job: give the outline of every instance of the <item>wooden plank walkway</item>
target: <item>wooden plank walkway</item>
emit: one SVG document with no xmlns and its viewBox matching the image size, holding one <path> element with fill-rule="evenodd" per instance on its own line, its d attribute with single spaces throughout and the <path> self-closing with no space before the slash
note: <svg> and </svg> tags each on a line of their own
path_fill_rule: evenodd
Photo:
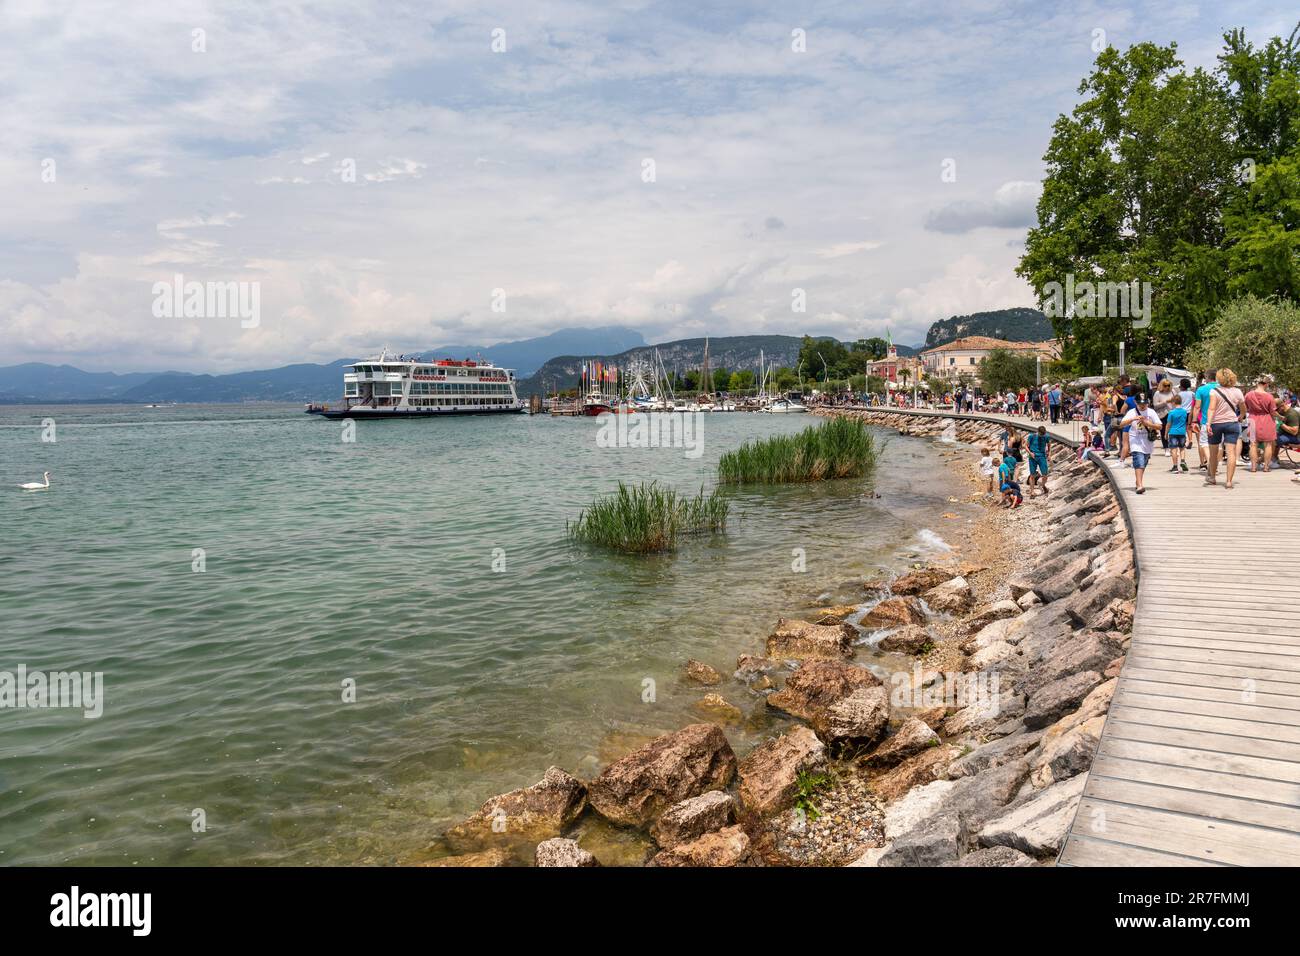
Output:
<svg viewBox="0 0 1300 956">
<path fill-rule="evenodd" d="M 1300 548 L 1300 486 L 1291 482 L 1289 468 L 1256 475 L 1239 466 L 1232 490 L 1225 489 L 1221 463 L 1217 487 L 1206 486 L 1193 454 L 1188 473 L 1170 474 L 1170 460 L 1157 451 L 1145 475 L 1146 494 L 1134 495 L 1132 470 L 1113 458 L 1102 461 L 1118 484 L 1132 530 L 1140 575 L 1132 640 L 1079 808 L 1058 863 L 1075 866 L 1219 866 L 1300 865 L 1300 605 L 1296 600 Z M 1077 438 L 1077 423 L 1048 427 L 1059 438 Z M 980 417 L 1026 425 L 1027 419 L 990 415 Z"/>
</svg>

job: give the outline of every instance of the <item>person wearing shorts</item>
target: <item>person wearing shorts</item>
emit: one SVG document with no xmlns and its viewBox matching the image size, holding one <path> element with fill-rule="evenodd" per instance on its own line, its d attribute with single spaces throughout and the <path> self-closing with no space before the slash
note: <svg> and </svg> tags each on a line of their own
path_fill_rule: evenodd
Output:
<svg viewBox="0 0 1300 956">
<path fill-rule="evenodd" d="M 1180 405 L 1170 408 L 1165 419 L 1165 431 L 1166 443 L 1172 459 L 1170 473 L 1178 473 L 1180 468 L 1183 472 L 1187 472 L 1188 468 L 1185 460 L 1188 417 L 1188 411 Z"/>
<path fill-rule="evenodd" d="M 1244 396 L 1237 386 L 1237 377 L 1230 368 L 1218 369 L 1216 376 L 1216 385 L 1210 393 L 1207 418 L 1209 423 L 1209 460 L 1206 484 L 1216 485 L 1217 468 L 1221 449 L 1226 468 L 1225 489 L 1232 489 L 1237 459 L 1237 452 L 1242 430 L 1241 418 L 1245 413 Z"/>
<path fill-rule="evenodd" d="M 1014 479 L 1015 473 L 1016 459 L 1008 456 L 1003 458 L 999 470 L 1000 483 L 999 489 L 1002 494 L 1003 505 L 1010 508 L 1018 507 L 1024 501 L 1020 486 Z"/>
<path fill-rule="evenodd" d="M 1030 435 L 1027 441 L 1027 448 L 1029 455 L 1029 479 L 1031 496 L 1035 495 L 1035 487 L 1038 494 L 1048 494 L 1047 479 L 1049 472 L 1049 467 L 1047 450 L 1050 441 L 1045 427 L 1040 425 L 1035 433 Z"/>
<path fill-rule="evenodd" d="M 1145 494 L 1144 473 L 1153 449 L 1153 435 L 1159 433 L 1161 425 L 1159 417 L 1149 406 L 1145 394 L 1139 393 L 1134 397 L 1135 407 L 1127 412 L 1120 423 L 1127 433 L 1132 466 L 1135 476 L 1135 490 L 1138 495 Z"/>
</svg>

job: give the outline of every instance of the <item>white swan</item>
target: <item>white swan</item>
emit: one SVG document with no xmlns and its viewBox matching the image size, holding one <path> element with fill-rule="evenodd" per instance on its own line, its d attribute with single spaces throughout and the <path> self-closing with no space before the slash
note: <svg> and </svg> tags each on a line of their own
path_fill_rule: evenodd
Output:
<svg viewBox="0 0 1300 956">
<path fill-rule="evenodd" d="M 32 482 L 21 484 L 19 487 L 23 490 L 27 491 L 44 490 L 50 488 L 50 474 L 47 470 L 44 474 L 44 482 Z"/>
</svg>

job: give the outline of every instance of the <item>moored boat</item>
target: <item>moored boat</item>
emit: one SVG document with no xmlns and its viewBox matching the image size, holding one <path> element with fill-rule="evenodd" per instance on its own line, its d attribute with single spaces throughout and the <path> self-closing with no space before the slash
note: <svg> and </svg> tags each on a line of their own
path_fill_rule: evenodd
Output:
<svg viewBox="0 0 1300 956">
<path fill-rule="evenodd" d="M 450 359 L 424 360 L 404 356 L 392 357 L 384 349 L 378 357 L 366 359 L 344 368 L 344 392 L 342 406 L 308 406 L 306 412 L 331 419 L 352 418 L 432 418 L 453 415 L 480 415 L 527 412 L 527 405 L 516 394 L 514 370 L 497 367 L 489 362 Z"/>
</svg>

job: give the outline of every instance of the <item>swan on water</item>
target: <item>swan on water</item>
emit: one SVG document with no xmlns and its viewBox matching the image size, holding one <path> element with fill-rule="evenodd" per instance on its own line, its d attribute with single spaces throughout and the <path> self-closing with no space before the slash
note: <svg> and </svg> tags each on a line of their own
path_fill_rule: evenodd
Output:
<svg viewBox="0 0 1300 956">
<path fill-rule="evenodd" d="M 22 490 L 31 491 L 48 489 L 50 486 L 50 474 L 47 470 L 44 474 L 44 482 L 30 482 L 19 485 Z"/>
</svg>

